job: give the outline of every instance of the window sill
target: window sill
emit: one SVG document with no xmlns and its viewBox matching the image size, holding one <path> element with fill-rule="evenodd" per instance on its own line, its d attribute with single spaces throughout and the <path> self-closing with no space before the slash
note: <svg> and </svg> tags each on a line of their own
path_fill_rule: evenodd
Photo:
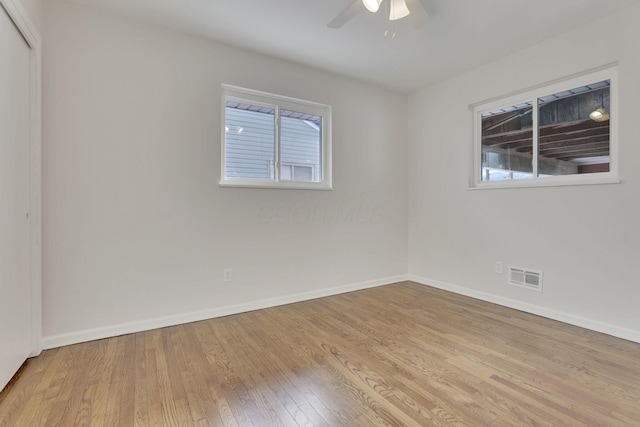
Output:
<svg viewBox="0 0 640 427">
<path fill-rule="evenodd" d="M 219 187 L 238 188 L 269 189 L 303 190 L 314 190 L 329 191 L 333 190 L 331 183 L 321 182 L 302 182 L 298 181 L 282 182 L 275 182 L 255 180 L 225 180 L 219 182 Z"/>
<path fill-rule="evenodd" d="M 553 177 L 549 177 L 533 179 L 505 181 L 479 182 L 471 185 L 467 190 L 484 190 L 497 189 L 520 188 L 554 187 L 563 186 L 597 185 L 608 184 L 617 184 L 621 183 L 620 179 L 614 175 L 606 174 L 592 174 L 578 177 L 574 176 Z"/>
</svg>

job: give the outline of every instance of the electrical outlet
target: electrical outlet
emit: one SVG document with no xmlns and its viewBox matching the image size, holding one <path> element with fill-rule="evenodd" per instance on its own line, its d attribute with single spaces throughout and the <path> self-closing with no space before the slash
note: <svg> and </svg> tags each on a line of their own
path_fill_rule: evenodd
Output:
<svg viewBox="0 0 640 427">
<path fill-rule="evenodd" d="M 224 282 L 231 282 L 232 280 L 232 269 L 230 268 L 226 268 L 224 269 L 223 278 Z"/>
<path fill-rule="evenodd" d="M 502 274 L 503 272 L 503 266 L 502 262 L 496 262 L 495 265 L 495 273 L 498 274 Z"/>
</svg>

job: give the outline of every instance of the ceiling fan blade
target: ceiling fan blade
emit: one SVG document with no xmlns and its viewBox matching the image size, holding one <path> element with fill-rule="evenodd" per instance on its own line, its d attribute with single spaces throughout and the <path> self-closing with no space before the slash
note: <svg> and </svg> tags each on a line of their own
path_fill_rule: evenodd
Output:
<svg viewBox="0 0 640 427">
<path fill-rule="evenodd" d="M 405 0 L 407 6 L 410 11 L 408 18 L 410 23 L 414 29 L 418 29 L 425 25 L 429 19 L 429 15 L 420 1 L 421 0 Z"/>
<path fill-rule="evenodd" d="M 330 28 L 338 29 L 355 16 L 356 14 L 365 9 L 363 2 L 360 0 L 356 0 L 348 7 L 326 26 Z"/>
</svg>

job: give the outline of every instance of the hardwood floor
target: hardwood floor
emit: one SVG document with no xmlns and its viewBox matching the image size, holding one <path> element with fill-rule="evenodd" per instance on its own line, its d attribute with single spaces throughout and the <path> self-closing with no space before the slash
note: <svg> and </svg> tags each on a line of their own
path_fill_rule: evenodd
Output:
<svg viewBox="0 0 640 427">
<path fill-rule="evenodd" d="M 398 284 L 290 305 L 54 349 L 27 361 L 18 379 L 0 397 L 0 426 L 369 426 L 640 426 L 640 345 L 568 325 L 412 283 Z"/>
</svg>

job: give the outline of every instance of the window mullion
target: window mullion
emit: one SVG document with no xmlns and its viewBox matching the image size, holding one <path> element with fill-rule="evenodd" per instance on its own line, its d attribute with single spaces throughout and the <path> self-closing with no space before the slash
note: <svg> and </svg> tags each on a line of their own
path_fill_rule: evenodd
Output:
<svg viewBox="0 0 640 427">
<path fill-rule="evenodd" d="M 280 176 L 281 168 L 281 157 L 280 130 L 281 126 L 280 125 L 281 122 L 280 117 L 280 107 L 275 105 L 275 116 L 274 114 L 275 126 L 274 144 L 275 154 L 274 152 L 275 160 L 275 173 L 274 177 L 276 182 L 280 182 L 281 178 Z"/>
<path fill-rule="evenodd" d="M 539 156 L 540 152 L 539 129 L 539 102 L 538 98 L 534 98 L 533 102 L 532 115 L 533 146 L 532 149 L 532 174 L 534 180 L 539 178 Z"/>
</svg>

